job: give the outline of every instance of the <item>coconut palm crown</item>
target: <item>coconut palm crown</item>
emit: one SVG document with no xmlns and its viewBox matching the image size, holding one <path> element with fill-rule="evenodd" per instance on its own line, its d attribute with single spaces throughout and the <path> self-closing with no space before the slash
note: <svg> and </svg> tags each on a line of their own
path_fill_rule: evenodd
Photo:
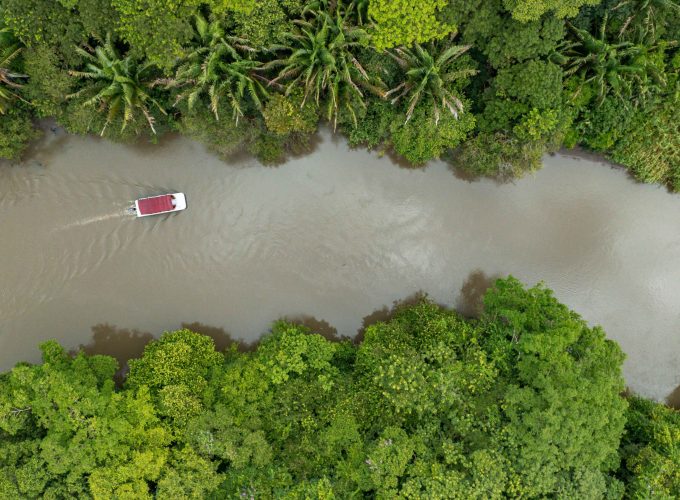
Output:
<svg viewBox="0 0 680 500">
<path fill-rule="evenodd" d="M 269 81 L 270 85 L 284 87 L 287 95 L 299 86 L 305 90 L 303 104 L 312 98 L 317 105 L 325 107 L 325 117 L 337 127 L 338 113 L 345 111 L 353 122 L 357 124 L 357 114 L 361 108 L 365 108 L 364 97 L 364 90 L 368 90 L 380 95 L 384 95 L 380 82 L 372 81 L 355 54 L 359 49 L 368 45 L 368 34 L 350 20 L 354 17 L 354 3 L 346 7 L 339 3 L 332 10 L 307 8 L 305 19 L 295 21 L 297 29 L 286 36 L 285 43 L 274 47 L 273 50 L 287 52 L 286 56 L 277 59 L 265 65 L 265 69 L 280 67 L 277 77 Z"/>
<path fill-rule="evenodd" d="M 440 47 L 431 44 L 427 48 L 417 44 L 412 48 L 401 47 L 387 52 L 399 65 L 403 71 L 404 78 L 402 82 L 387 93 L 387 97 L 392 97 L 391 102 L 394 104 L 403 99 L 407 101 L 406 122 L 410 120 L 417 106 L 422 103 L 432 107 L 435 124 L 439 123 L 442 111 L 450 113 L 456 120 L 465 107 L 454 90 L 455 82 L 464 80 L 468 77 L 476 74 L 477 70 L 469 68 L 461 68 L 456 60 L 470 49 L 470 45 L 453 45 Z"/>
<path fill-rule="evenodd" d="M 663 57 L 658 57 L 668 48 L 674 46 L 675 42 L 656 43 L 651 45 L 639 44 L 632 41 L 610 41 L 607 32 L 607 17 L 606 15 L 596 36 L 586 30 L 577 28 L 570 23 L 568 25 L 575 39 L 565 44 L 560 53 L 554 55 L 553 60 L 565 66 L 565 76 L 577 75 L 581 81 L 576 92 L 580 92 L 584 85 L 593 84 L 597 92 L 597 104 L 601 104 L 607 96 L 616 96 L 627 106 L 631 104 L 636 106 L 650 95 L 661 91 L 668 84 L 663 65 Z"/>
<path fill-rule="evenodd" d="M 16 72 L 11 69 L 14 62 L 21 52 L 22 47 L 13 35 L 6 27 L 0 30 L 0 114 L 5 114 L 15 99 L 21 99 L 16 92 L 22 85 L 16 80 L 26 78 L 28 76 Z"/>
<path fill-rule="evenodd" d="M 666 27 L 674 19 L 678 19 L 680 14 L 680 4 L 673 0 L 623 0 L 611 9 L 613 13 L 625 12 L 625 17 L 619 31 L 620 38 L 631 32 L 642 38 L 650 38 L 653 40 L 657 38 L 657 32 L 660 27 Z"/>
<path fill-rule="evenodd" d="M 208 22 L 202 15 L 196 15 L 195 20 L 194 44 L 182 59 L 174 77 L 157 81 L 164 84 L 169 88 L 181 88 L 174 105 L 186 100 L 189 110 L 193 110 L 204 95 L 208 98 L 210 108 L 218 121 L 220 105 L 226 100 L 226 104 L 231 108 L 233 119 L 238 123 L 239 119 L 244 116 L 244 107 L 249 99 L 258 109 L 262 109 L 262 100 L 267 94 L 266 90 L 260 82 L 261 78 L 255 71 L 261 67 L 261 62 L 247 58 L 241 54 L 255 53 L 255 49 L 249 47 L 246 40 L 236 37 L 225 35 L 224 30 L 218 21 Z"/>
<path fill-rule="evenodd" d="M 157 133 L 154 127 L 155 119 L 151 113 L 150 108 L 155 106 L 163 115 L 165 112 L 159 103 L 149 95 L 146 89 L 150 86 L 148 75 L 152 65 L 148 64 L 141 65 L 130 55 L 121 58 L 108 35 L 104 43 L 93 49 L 89 47 L 85 49 L 78 47 L 77 51 L 86 60 L 85 69 L 81 71 L 69 71 L 72 76 L 93 82 L 76 93 L 66 97 L 71 98 L 95 92 L 93 96 L 87 99 L 84 104 L 88 106 L 94 106 L 99 110 L 106 113 L 106 120 L 103 128 L 99 134 L 103 136 L 108 125 L 117 119 L 122 120 L 121 132 L 140 114 L 144 117 L 152 132 Z"/>
</svg>

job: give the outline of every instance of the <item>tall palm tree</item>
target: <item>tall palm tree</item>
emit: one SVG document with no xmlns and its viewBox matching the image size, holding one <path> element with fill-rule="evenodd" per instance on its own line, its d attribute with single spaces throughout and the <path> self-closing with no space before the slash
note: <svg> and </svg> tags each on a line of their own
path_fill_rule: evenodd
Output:
<svg viewBox="0 0 680 500">
<path fill-rule="evenodd" d="M 192 110 L 203 95 L 208 96 L 210 109 L 219 121 L 219 105 L 225 98 L 232 111 L 232 116 L 236 122 L 244 115 L 243 108 L 248 96 L 258 109 L 262 109 L 262 99 L 268 94 L 255 71 L 262 66 L 259 61 L 245 58 L 240 53 L 256 52 L 242 38 L 226 36 L 220 23 L 216 21 L 208 22 L 202 15 L 196 15 L 195 20 L 194 46 L 182 60 L 173 78 L 157 81 L 165 84 L 169 88 L 177 87 L 185 89 L 178 94 L 175 105 L 186 99 L 189 109 Z"/>
<path fill-rule="evenodd" d="M 106 113 L 106 121 L 100 133 L 102 136 L 110 123 L 119 118 L 123 121 L 121 131 L 141 113 L 155 135 L 154 124 L 155 120 L 149 109 L 155 106 L 161 113 L 166 114 L 164 110 L 158 102 L 152 98 L 146 90 L 150 86 L 148 76 L 151 64 L 140 65 L 129 55 L 121 58 L 108 35 L 105 42 L 93 49 L 88 47 L 88 51 L 78 47 L 77 51 L 86 61 L 85 69 L 81 71 L 70 71 L 70 75 L 93 82 L 76 93 L 67 96 L 70 98 L 94 92 L 93 96 L 87 99 L 84 104 L 90 106 L 95 106 L 99 110 Z"/>
<path fill-rule="evenodd" d="M 326 118 L 336 126 L 338 115 L 341 110 L 346 111 L 356 125 L 358 108 L 365 108 L 363 88 L 383 96 L 380 81 L 372 81 L 354 53 L 368 42 L 368 36 L 366 32 L 349 21 L 353 14 L 354 5 L 350 4 L 347 8 L 337 4 L 332 10 L 320 8 L 306 11 L 307 18 L 295 21 L 297 29 L 286 36 L 286 43 L 272 48 L 276 50 L 285 50 L 289 54 L 265 65 L 265 69 L 281 67 L 277 77 L 270 81 L 270 85 L 278 85 L 282 81 L 287 83 L 283 86 L 287 95 L 296 87 L 301 86 L 304 90 L 303 106 L 311 97 L 319 107 L 325 98 Z"/>
<path fill-rule="evenodd" d="M 5 114 L 14 99 L 22 99 L 15 91 L 22 86 L 16 80 L 22 78 L 27 78 L 27 76 L 13 71 L 11 69 L 12 64 L 20 53 L 22 49 L 18 41 L 6 27 L 0 30 L 0 114 Z"/>
<path fill-rule="evenodd" d="M 578 93 L 584 85 L 592 83 L 596 86 L 600 105 L 608 95 L 613 95 L 621 99 L 626 106 L 630 102 L 636 105 L 652 93 L 666 86 L 666 76 L 652 55 L 657 51 L 664 49 L 658 44 L 646 45 L 625 41 L 610 42 L 607 36 L 607 17 L 605 16 L 598 34 L 594 35 L 583 29 L 576 28 L 570 22 L 568 25 L 575 38 L 573 42 L 567 42 L 562 49 L 553 59 L 565 65 L 565 76 L 578 75 L 582 81 L 577 91 Z M 665 48 L 673 45 L 666 43 Z"/>
<path fill-rule="evenodd" d="M 403 98 L 408 100 L 408 108 L 406 114 L 406 123 L 410 120 L 414 111 L 419 103 L 425 103 L 432 107 L 435 121 L 437 125 L 441 117 L 441 110 L 447 111 L 457 119 L 459 115 L 463 110 L 463 103 L 456 95 L 452 88 L 456 81 L 464 79 L 477 73 L 477 70 L 469 68 L 460 68 L 456 61 L 461 56 L 470 49 L 470 45 L 452 45 L 439 48 L 435 45 L 430 45 L 428 49 L 417 44 L 412 48 L 398 48 L 387 52 L 399 65 L 403 71 L 404 78 L 402 82 L 387 93 L 387 97 L 395 95 L 391 101 L 393 105 Z"/>
<path fill-rule="evenodd" d="M 674 11 L 676 14 L 680 14 L 680 4 L 673 0 L 623 0 L 612 8 L 612 12 L 623 11 L 628 12 L 619 31 L 619 38 L 628 32 L 635 31 L 637 37 L 645 39 L 649 36 L 655 40 L 657 28 L 666 24 L 670 13 Z"/>
</svg>

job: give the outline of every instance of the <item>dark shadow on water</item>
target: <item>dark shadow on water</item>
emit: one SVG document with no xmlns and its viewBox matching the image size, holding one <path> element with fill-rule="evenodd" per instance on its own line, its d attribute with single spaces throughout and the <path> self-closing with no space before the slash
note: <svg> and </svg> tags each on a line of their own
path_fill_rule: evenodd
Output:
<svg viewBox="0 0 680 500">
<path fill-rule="evenodd" d="M 463 168 L 459 151 L 452 151 L 447 153 L 443 156 L 442 160 L 446 162 L 448 168 L 455 178 L 470 184 L 484 180 L 491 180 L 496 186 L 501 186 L 509 184 L 515 184 L 518 178 L 500 173 L 496 175 L 487 175 L 471 172 Z"/>
<path fill-rule="evenodd" d="M 107 355 L 116 359 L 120 368 L 114 378 L 120 386 L 128 372 L 128 360 L 141 357 L 147 344 L 155 338 L 151 333 L 133 329 L 121 328 L 105 323 L 95 325 L 91 329 L 93 334 L 92 339 L 88 344 L 82 344 L 69 354 L 74 355 L 81 350 L 88 355 Z M 253 351 L 257 345 L 257 341 L 249 343 L 234 339 L 227 331 L 222 328 L 208 325 L 198 322 L 182 322 L 181 327 L 212 338 L 215 343 L 216 350 L 222 352 L 236 345 L 239 352 Z"/>
<path fill-rule="evenodd" d="M 58 126 L 54 120 L 50 119 L 46 120 L 41 120 L 35 123 L 35 127 L 41 134 L 29 144 L 27 148 L 19 159 L 11 162 L 2 160 L 4 164 L 45 167 L 49 165 L 51 158 L 62 151 L 64 145 L 70 137 L 68 133 L 62 128 Z"/>
<path fill-rule="evenodd" d="M 668 406 L 677 410 L 680 410 L 680 384 L 668 395 L 666 399 L 666 403 Z"/>
<path fill-rule="evenodd" d="M 584 160 L 590 162 L 600 163 L 615 169 L 621 169 L 625 168 L 606 159 L 603 155 L 578 146 L 570 149 L 566 148 L 562 148 L 556 153 L 550 153 L 551 156 L 558 154 L 565 157 L 578 160 Z"/>
<path fill-rule="evenodd" d="M 159 149 L 166 147 L 171 143 L 183 137 L 177 132 L 165 132 L 158 136 L 142 136 L 126 141 L 122 142 L 125 146 L 135 151 L 135 153 L 141 156 L 153 156 L 158 154 Z"/>
<path fill-rule="evenodd" d="M 579 161 L 583 160 L 589 162 L 596 163 L 610 169 L 622 172 L 633 182 L 637 184 L 647 184 L 651 186 L 662 187 L 669 193 L 673 194 L 674 192 L 669 185 L 653 183 L 651 184 L 642 182 L 634 176 L 633 172 L 625 166 L 614 162 L 606 157 L 604 153 L 595 152 L 578 146 L 571 149 L 563 148 L 556 153 L 551 153 L 551 156 L 558 154 L 564 157 L 575 159 Z"/>
<path fill-rule="evenodd" d="M 400 168 L 410 170 L 424 170 L 427 168 L 427 164 L 423 165 L 415 165 L 411 163 L 402 156 L 397 153 L 392 147 L 390 147 L 383 151 L 384 156 L 386 156 L 391 161 L 393 165 L 397 166 Z"/>
<path fill-rule="evenodd" d="M 258 341 L 248 343 L 241 340 L 234 339 L 232 335 L 223 328 L 204 324 L 200 322 L 182 322 L 180 328 L 187 329 L 200 334 L 205 335 L 213 339 L 217 351 L 223 352 L 232 348 L 235 344 L 238 352 L 248 352 L 253 351 L 257 347 Z"/>
<path fill-rule="evenodd" d="M 414 293 L 402 299 L 394 301 L 390 308 L 386 305 L 381 308 L 374 310 L 373 312 L 362 318 L 362 325 L 353 339 L 355 344 L 359 344 L 363 341 L 366 329 L 371 326 L 376 324 L 390 321 L 401 308 L 414 305 L 428 298 L 426 293 L 421 290 Z"/>
<path fill-rule="evenodd" d="M 94 355 L 98 354 L 111 356 L 118 361 L 119 369 L 115 376 L 117 383 L 121 383 L 127 372 L 128 368 L 127 364 L 129 360 L 141 357 L 145 346 L 154 338 L 151 333 L 133 329 L 124 329 L 105 323 L 95 325 L 91 328 L 93 335 L 91 342 L 85 345 L 81 344 L 78 349 L 89 355 Z"/>
<path fill-rule="evenodd" d="M 299 158 L 315 153 L 323 142 L 323 138 L 319 132 L 316 133 L 310 134 L 297 142 L 294 147 L 289 148 L 288 154 L 290 158 Z"/>
<path fill-rule="evenodd" d="M 487 276 L 481 269 L 475 269 L 467 278 L 460 289 L 460 293 L 456 301 L 455 310 L 463 316 L 467 318 L 478 318 L 483 311 L 483 298 L 486 291 L 494 285 L 495 281 L 502 276 L 498 274 Z"/>
<path fill-rule="evenodd" d="M 309 329 L 313 333 L 318 334 L 330 341 L 337 342 L 350 339 L 350 337 L 338 335 L 337 329 L 323 319 L 318 319 L 311 315 L 299 314 L 300 315 L 286 316 L 282 318 L 282 319 L 291 323 L 303 326 Z"/>
</svg>

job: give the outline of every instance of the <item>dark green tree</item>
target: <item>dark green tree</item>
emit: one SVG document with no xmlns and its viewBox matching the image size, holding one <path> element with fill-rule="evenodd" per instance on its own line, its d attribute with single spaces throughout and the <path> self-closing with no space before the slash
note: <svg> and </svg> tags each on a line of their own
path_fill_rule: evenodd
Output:
<svg viewBox="0 0 680 500">
<path fill-rule="evenodd" d="M 22 74 L 13 69 L 17 59 L 22 49 L 18 41 L 6 27 L 0 30 L 0 114 L 5 114 L 14 100 L 22 98 L 16 93 L 21 87 L 20 80 L 27 78 L 27 75 Z"/>
<path fill-rule="evenodd" d="M 619 37 L 632 33 L 635 38 L 656 40 L 658 36 L 663 34 L 673 21 L 680 21 L 680 5 L 674 0 L 623 0 L 612 8 L 612 16 L 623 17 L 619 31 Z M 676 25 L 675 30 L 680 29 Z"/>
</svg>

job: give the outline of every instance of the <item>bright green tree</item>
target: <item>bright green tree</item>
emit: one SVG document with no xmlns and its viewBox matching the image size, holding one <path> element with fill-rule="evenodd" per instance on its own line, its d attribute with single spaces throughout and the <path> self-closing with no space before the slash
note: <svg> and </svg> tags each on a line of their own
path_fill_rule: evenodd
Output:
<svg viewBox="0 0 680 500">
<path fill-rule="evenodd" d="M 188 330 L 179 330 L 164 333 L 160 339 L 149 344 L 145 348 L 142 358 L 129 361 L 130 370 L 126 382 L 129 387 L 134 388 L 145 386 L 151 389 L 152 393 L 156 393 L 169 386 L 184 386 L 192 393 L 198 395 L 207 387 L 210 371 L 218 366 L 223 356 L 216 352 L 213 340 L 205 336 L 198 335 Z"/>
<path fill-rule="evenodd" d="M 661 404 L 639 398 L 634 396 L 630 401 L 630 406 L 627 413 L 626 432 L 623 439 L 621 450 L 622 466 L 619 474 L 626 484 L 626 497 L 631 498 L 676 498 L 680 496 L 680 411 L 669 408 Z"/>
<path fill-rule="evenodd" d="M 160 424 L 147 390 L 115 393 L 113 378 L 117 365 L 113 358 L 102 356 L 85 357 L 82 353 L 72 359 L 55 341 L 42 344 L 43 362 L 39 365 L 20 365 L 0 378 L 0 438 L 1 442 L 0 467 L 3 471 L 5 487 L 25 497 L 55 498 L 89 496 L 100 498 L 131 496 L 142 498 L 150 496 L 150 483 L 156 481 L 166 460 L 170 434 Z"/>
<path fill-rule="evenodd" d="M 503 0 L 505 7 L 512 13 L 512 17 L 522 22 L 536 21 L 546 14 L 551 14 L 558 18 L 573 17 L 577 15 L 582 7 L 600 4 L 600 0 Z"/>
<path fill-rule="evenodd" d="M 625 421 L 626 402 L 619 394 L 626 388 L 620 371 L 624 356 L 617 344 L 607 339 L 600 327 L 591 328 L 576 314 L 555 299 L 550 291 L 541 286 L 526 289 L 514 278 L 498 281 L 484 297 L 484 345 L 499 370 L 503 431 L 497 437 L 511 465 L 511 482 L 515 495 L 531 497 L 542 496 L 557 491 L 567 496 L 596 497 L 604 494 L 611 480 L 607 473 L 618 467 L 617 452 Z"/>
<path fill-rule="evenodd" d="M 438 19 L 439 12 L 448 5 L 446 0 L 419 0 L 415 1 L 403 0 L 370 0 L 368 8 L 368 17 L 375 22 L 376 26 L 372 33 L 372 42 L 378 50 L 400 46 L 409 46 L 415 43 L 421 44 L 433 40 L 442 39 L 448 34 L 455 30 L 455 26 Z"/>
</svg>

